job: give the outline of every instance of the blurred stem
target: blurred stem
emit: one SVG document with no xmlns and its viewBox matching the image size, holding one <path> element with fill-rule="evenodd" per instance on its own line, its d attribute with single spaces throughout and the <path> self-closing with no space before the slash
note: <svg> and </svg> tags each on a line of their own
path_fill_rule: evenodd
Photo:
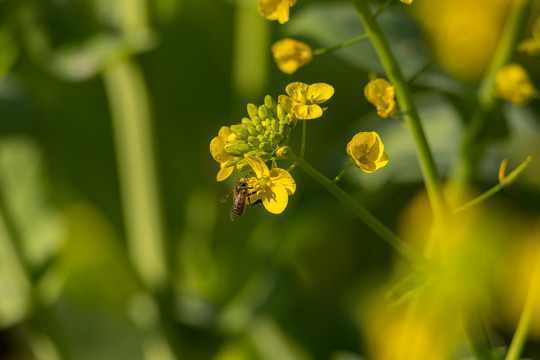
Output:
<svg viewBox="0 0 540 360">
<path fill-rule="evenodd" d="M 128 246 L 131 259 L 147 288 L 155 291 L 164 287 L 167 280 L 166 261 L 161 220 L 161 210 L 159 205 L 152 133 L 150 121 L 148 94 L 139 68 L 132 61 L 126 60 L 110 67 L 103 73 L 103 77 L 111 111 L 116 149 L 123 209 L 125 218 Z"/>
<path fill-rule="evenodd" d="M 351 160 L 347 166 L 332 180 L 332 183 L 337 183 L 346 172 L 354 166 L 354 162 Z"/>
<path fill-rule="evenodd" d="M 373 16 L 374 20 L 375 19 L 391 4 L 393 0 L 387 0 L 377 11 Z"/>
<path fill-rule="evenodd" d="M 413 136 L 416 147 L 417 154 L 436 224 L 443 224 L 449 213 L 449 208 L 443 193 L 441 180 L 431 151 L 429 146 L 408 84 L 406 80 L 382 30 L 372 15 L 367 0 L 353 0 L 354 4 L 366 30 L 369 35 L 390 80 L 396 91 L 396 96 L 399 102 L 401 110 Z"/>
<path fill-rule="evenodd" d="M 518 323 L 518 325 L 507 354 L 505 360 L 519 360 L 527 338 L 532 317 L 533 311 L 538 301 L 538 295 L 540 292 L 540 251 L 539 251 L 536 262 L 534 271 L 532 275 L 524 307 Z"/>
<path fill-rule="evenodd" d="M 459 200 L 462 196 L 463 191 L 472 178 L 477 168 L 484 151 L 485 144 L 480 138 L 482 133 L 486 127 L 487 121 L 498 100 L 495 96 L 495 76 L 499 69 L 509 62 L 514 52 L 516 43 L 519 39 L 522 28 L 526 23 L 526 18 L 529 14 L 531 0 L 518 0 L 511 2 L 511 8 L 500 40 L 489 69 L 482 81 L 477 93 L 477 98 L 478 106 L 470 121 L 467 125 L 465 129 L 461 151 L 461 157 L 459 167 L 456 171 L 454 178 L 456 182 L 455 197 Z"/>
<path fill-rule="evenodd" d="M 413 84 L 415 80 L 432 66 L 435 62 L 435 58 L 433 57 L 430 59 L 429 59 L 427 63 L 421 68 L 407 81 L 409 85 Z"/>
<path fill-rule="evenodd" d="M 467 203 L 453 210 L 453 214 L 461 212 L 466 210 L 486 200 L 498 192 L 503 188 L 510 185 L 528 166 L 532 160 L 532 158 L 530 155 L 525 161 L 507 176 L 503 175 L 504 177 L 500 183 L 496 185 L 484 193 Z"/>
<path fill-rule="evenodd" d="M 418 264 L 426 264 L 427 260 L 419 253 L 395 234 L 355 200 L 328 178 L 319 172 L 304 160 L 295 154 L 288 148 L 285 155 L 292 161 L 298 164 L 301 169 L 322 185 L 376 233 L 399 253 L 413 263 Z"/>
<path fill-rule="evenodd" d="M 364 34 L 359 36 L 352 38 L 334 46 L 326 48 L 322 48 L 313 50 L 313 56 L 326 54 L 339 49 L 349 46 L 369 38 L 369 34 Z"/>
</svg>

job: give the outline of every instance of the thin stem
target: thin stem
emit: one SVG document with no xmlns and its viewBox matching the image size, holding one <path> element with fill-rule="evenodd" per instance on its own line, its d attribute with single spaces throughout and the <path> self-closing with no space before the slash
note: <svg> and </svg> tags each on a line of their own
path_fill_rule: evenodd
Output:
<svg viewBox="0 0 540 360">
<path fill-rule="evenodd" d="M 486 200 L 498 192 L 505 187 L 510 185 L 527 167 L 532 160 L 530 155 L 525 161 L 507 176 L 505 176 L 501 182 L 474 199 L 463 205 L 453 210 L 454 214 L 461 212 L 470 208 Z"/>
<path fill-rule="evenodd" d="M 305 151 L 305 147 L 307 135 L 307 120 L 303 120 L 302 123 L 302 141 L 301 145 L 300 158 L 303 159 L 304 159 Z M 289 172 L 293 170 L 297 165 L 296 161 L 295 163 L 294 163 L 290 166 L 288 170 Z"/>
<path fill-rule="evenodd" d="M 316 49 L 312 52 L 314 56 L 326 54 L 339 49 L 349 46 L 369 38 L 369 34 L 363 34 L 358 36 L 331 47 L 325 48 Z"/>
<path fill-rule="evenodd" d="M 409 85 L 413 84 L 415 80 L 432 66 L 435 62 L 435 58 L 432 57 L 425 65 L 421 68 L 407 81 Z"/>
<path fill-rule="evenodd" d="M 319 172 L 304 160 L 291 151 L 287 151 L 286 155 L 290 160 L 295 162 L 305 172 L 322 185 L 367 225 L 399 253 L 411 262 L 419 264 L 426 264 L 427 260 L 409 245 L 401 239 L 393 232 L 376 218 L 368 211 L 349 195 L 328 178 Z"/>
<path fill-rule="evenodd" d="M 348 165 L 332 180 L 332 183 L 337 183 L 346 172 L 354 166 L 354 162 L 350 161 Z"/>
<path fill-rule="evenodd" d="M 393 0 L 387 0 L 377 11 L 373 16 L 374 20 L 375 19 L 391 4 Z"/>
<path fill-rule="evenodd" d="M 438 224 L 442 223 L 449 212 L 449 208 L 443 193 L 441 181 L 432 153 L 429 146 L 408 84 L 405 78 L 382 30 L 371 14 L 371 11 L 366 0 L 353 0 L 354 4 L 368 34 L 376 50 L 390 80 L 394 86 L 396 91 L 396 96 L 399 102 L 401 111 L 405 113 L 405 119 L 413 136 L 419 161 L 427 191 L 434 214 L 435 219 Z"/>
<path fill-rule="evenodd" d="M 534 271 L 531 280 L 523 310 L 519 320 L 517 328 L 512 340 L 507 354 L 505 360 L 518 360 L 521 354 L 527 338 L 532 317 L 533 311 L 538 301 L 538 295 L 540 292 L 540 251 L 539 251 Z"/>
<path fill-rule="evenodd" d="M 495 76 L 499 69 L 509 62 L 515 50 L 515 45 L 518 40 L 522 28 L 526 23 L 526 17 L 528 16 L 531 2 L 530 0 L 521 0 L 519 1 L 513 1 L 510 10 L 505 27 L 489 69 L 481 83 L 477 93 L 478 107 L 465 129 L 461 151 L 461 160 L 453 176 L 457 182 L 457 190 L 455 196 L 459 199 L 463 190 L 473 177 L 483 153 L 485 144 L 479 139 L 497 102 L 495 95 Z"/>
</svg>

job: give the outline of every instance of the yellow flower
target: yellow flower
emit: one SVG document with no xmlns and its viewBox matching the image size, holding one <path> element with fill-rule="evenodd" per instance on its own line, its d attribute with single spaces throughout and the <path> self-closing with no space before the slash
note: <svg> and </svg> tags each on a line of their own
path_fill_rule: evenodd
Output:
<svg viewBox="0 0 540 360">
<path fill-rule="evenodd" d="M 328 84 L 322 83 L 317 83 L 310 85 L 299 82 L 295 82 L 290 84 L 286 87 L 286 91 L 289 96 L 283 95 L 279 95 L 279 101 L 284 109 L 290 114 L 294 115 L 298 119 L 314 119 L 322 116 L 324 110 L 318 105 L 326 101 L 334 95 L 334 88 Z"/>
<path fill-rule="evenodd" d="M 496 86 L 496 92 L 499 97 L 505 100 L 511 101 L 520 105 L 525 105 L 529 103 L 534 96 L 536 91 L 526 71 L 519 64 L 511 63 L 500 69 L 497 73 L 495 78 Z"/>
<path fill-rule="evenodd" d="M 380 117 L 385 118 L 394 114 L 396 109 L 396 103 L 394 98 L 395 94 L 394 88 L 387 80 L 383 79 L 374 79 L 369 82 L 365 87 L 364 94 L 367 100 L 374 105 L 377 109 L 377 113 Z"/>
<path fill-rule="evenodd" d="M 409 5 L 410 4 L 414 1 L 412 0 L 400 0 L 401 2 Z"/>
<path fill-rule="evenodd" d="M 379 136 L 376 132 L 358 132 L 347 145 L 347 152 L 355 162 L 355 165 L 365 172 L 371 173 L 380 168 L 384 167 L 388 162 L 388 157 L 384 150 L 384 146 Z"/>
<path fill-rule="evenodd" d="M 312 50 L 310 46 L 302 42 L 292 39 L 282 39 L 273 44 L 271 49 L 275 61 L 281 71 L 287 74 L 292 74 L 300 67 L 308 63 L 312 60 Z"/>
<path fill-rule="evenodd" d="M 518 49 L 520 51 L 525 52 L 530 56 L 540 55 L 540 17 L 536 19 L 536 20 L 532 28 L 532 37 L 524 40 L 519 44 Z"/>
<path fill-rule="evenodd" d="M 281 24 L 286 23 L 289 19 L 289 13 L 290 7 L 296 4 L 296 0 L 259 0 L 258 5 L 258 10 L 260 14 L 269 20 L 277 20 Z"/>
<path fill-rule="evenodd" d="M 225 147 L 228 140 L 235 136 L 229 127 L 223 126 L 219 131 L 218 136 L 213 139 L 210 144 L 210 151 L 213 157 L 216 161 L 220 163 L 220 170 L 217 175 L 217 181 L 222 181 L 229 177 L 232 173 L 234 169 L 233 164 L 238 161 L 239 157 L 233 156 L 226 152 Z"/>
<path fill-rule="evenodd" d="M 287 170 L 279 168 L 272 168 L 270 171 L 264 161 L 256 157 L 246 155 L 244 156 L 255 173 L 257 178 L 257 182 L 250 181 L 250 185 L 254 188 L 253 193 L 250 197 L 251 203 L 261 200 L 265 208 L 271 213 L 278 214 L 284 211 L 288 203 L 288 196 L 293 195 L 296 189 L 296 185 L 294 180 Z"/>
</svg>

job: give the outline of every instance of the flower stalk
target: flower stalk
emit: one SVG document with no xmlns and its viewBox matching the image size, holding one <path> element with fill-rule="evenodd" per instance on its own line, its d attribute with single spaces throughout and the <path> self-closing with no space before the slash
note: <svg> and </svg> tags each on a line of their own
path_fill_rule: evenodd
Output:
<svg viewBox="0 0 540 360">
<path fill-rule="evenodd" d="M 287 147 L 286 154 L 287 158 L 296 163 L 305 172 L 322 185 L 368 226 L 393 248 L 404 257 L 415 264 L 426 264 L 427 260 L 420 254 L 382 223 L 334 182 L 319 172 L 303 159 L 293 153 L 291 149 Z"/>
</svg>

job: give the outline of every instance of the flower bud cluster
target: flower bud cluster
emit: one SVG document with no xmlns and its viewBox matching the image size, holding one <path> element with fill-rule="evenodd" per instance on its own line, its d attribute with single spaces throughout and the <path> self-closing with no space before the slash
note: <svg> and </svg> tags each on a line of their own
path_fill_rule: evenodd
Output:
<svg viewBox="0 0 540 360">
<path fill-rule="evenodd" d="M 246 155 L 257 157 L 266 161 L 277 156 L 276 152 L 281 147 L 288 144 L 290 130 L 295 126 L 295 121 L 287 113 L 280 104 L 277 104 L 272 97 L 267 95 L 265 98 L 264 104 L 258 107 L 253 104 L 248 104 L 247 109 L 250 118 L 244 117 L 240 124 L 230 126 L 231 134 L 227 140 L 225 147 L 225 151 L 232 156 L 239 157 L 239 161 L 235 164 L 239 170 L 247 170 L 251 168 L 243 156 Z"/>
</svg>

